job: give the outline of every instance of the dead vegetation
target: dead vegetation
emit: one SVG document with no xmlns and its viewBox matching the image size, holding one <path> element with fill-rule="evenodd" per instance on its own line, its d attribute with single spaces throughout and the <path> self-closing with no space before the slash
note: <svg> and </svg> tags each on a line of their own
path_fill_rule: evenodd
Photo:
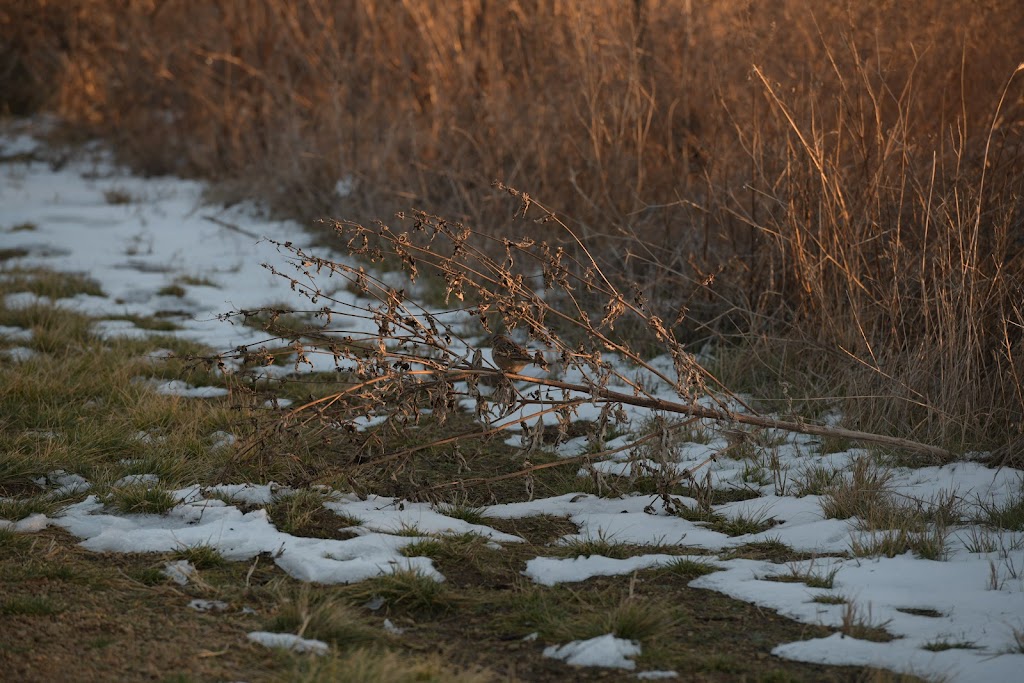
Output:
<svg viewBox="0 0 1024 683">
<path fill-rule="evenodd" d="M 538 654 L 545 643 L 610 631 L 645 643 L 641 666 L 689 671 L 705 680 L 768 679 L 857 681 L 898 679 L 872 670 L 818 666 L 775 659 L 769 652 L 780 642 L 828 635 L 827 627 L 797 624 L 765 610 L 687 585 L 695 578 L 720 568 L 682 546 L 632 545 L 601 535 L 558 542 L 579 529 L 569 519 L 551 515 L 499 521 L 484 517 L 479 504 L 524 499 L 521 452 L 495 439 L 481 455 L 444 446 L 420 449 L 422 457 L 385 466 L 353 478 L 377 492 L 412 497 L 426 484 L 449 482 L 481 472 L 510 474 L 502 481 L 458 491 L 435 510 L 472 523 L 487 523 L 525 539 L 499 548 L 474 534 L 426 535 L 406 527 L 395 533 L 420 535 L 404 552 L 432 558 L 447 579 L 443 584 L 416 572 L 397 572 L 347 586 L 310 586 L 285 576 L 268 552 L 245 562 L 228 561 L 215 547 L 200 543 L 157 554 L 91 553 L 56 528 L 29 534 L 0 532 L 0 641 L 0 667 L 14 680 L 52 680 L 73 666 L 81 680 L 135 680 L 142 676 L 308 680 L 563 680 L 569 673 L 586 680 L 617 679 L 619 672 L 576 670 Z M 36 511 L 51 515 L 89 493 L 74 485 L 55 497 L 53 487 L 67 488 L 69 473 L 86 475 L 109 510 L 165 514 L 173 487 L 234 481 L 277 481 L 298 487 L 319 479 L 342 491 L 363 448 L 340 439 L 330 449 L 296 440 L 291 448 L 254 459 L 244 437 L 233 446 L 213 437 L 226 427 L 243 437 L 267 425 L 264 390 L 249 392 L 238 374 L 221 374 L 172 358 L 156 363 L 150 354 L 169 346 L 183 356 L 198 352 L 194 345 L 158 335 L 143 340 L 99 340 L 86 317 L 41 303 L 15 310 L 0 301 L 0 321 L 32 328 L 35 357 L 0 364 L 0 394 L 8 419 L 0 430 L 0 492 L 5 498 L 0 518 L 18 519 Z M 692 555 L 627 577 L 598 577 L 579 585 L 543 587 L 522 578 L 528 559 L 598 553 L 612 557 L 650 552 Z M 299 536 L 342 537 L 359 519 L 326 512 L 327 490 L 304 488 L 278 492 L 262 506 L 277 526 Z M 467 429 L 475 422 L 471 413 L 451 411 L 446 426 L 436 432 L 439 415 L 421 415 L 396 430 L 383 423 L 363 433 L 384 454 L 433 442 L 442 431 Z M 748 491 L 713 490 L 709 478 L 686 482 L 697 520 L 727 533 L 753 533 L 761 527 L 758 517 L 715 515 L 712 504 L 745 498 Z M 528 478 L 538 495 L 591 490 L 601 496 L 634 489 L 630 476 L 617 483 L 593 469 L 589 478 L 579 478 L 572 463 L 564 480 L 550 475 L 559 468 L 536 469 Z M 249 643 L 244 634 L 261 629 L 283 630 L 325 640 L 331 649 L 323 658 L 266 650 Z M 140 373 L 225 384 L 234 390 L 228 397 L 184 400 L 155 393 L 148 383 L 129 381 Z M 816 559 L 771 538 L 743 544 L 718 559 L 745 558 L 792 564 Z M 709 436 L 685 422 L 660 419 L 646 424 L 657 437 L 645 443 L 644 455 L 657 461 L 659 449 Z M 886 481 L 866 473 L 851 475 L 852 487 L 835 487 L 831 497 L 851 499 L 849 509 L 868 518 Z M 889 637 L 861 606 L 845 610 L 843 628 L 859 637 Z M 339 377 L 350 387 L 369 380 L 345 372 L 303 387 L 334 400 Z M 76 277 L 40 272 L 33 275 L 67 296 L 91 284 Z M 197 571 L 187 586 L 174 585 L 161 568 L 170 560 L 189 560 Z M 733 442 L 746 458 L 756 457 L 748 442 L 770 448 L 779 435 L 745 431 Z M 600 421 L 571 436 L 600 434 L 594 444 L 625 436 Z M 369 344 L 341 347 L 372 367 L 380 346 Z M 487 390 L 522 394 L 526 380 L 499 377 Z M 1014 564 L 993 565 L 993 588 L 1018 576 Z M 1012 499 L 987 514 L 1008 524 L 1020 500 Z M 831 580 L 808 569 L 792 577 L 808 584 Z M 189 603 L 214 599 L 227 606 L 202 613 Z M 386 378 L 400 383 L 410 368 L 386 366 Z M 535 462 L 555 461 L 539 447 L 528 456 Z M 399 638 L 383 626 L 385 617 L 404 632 Z M 293 334 L 314 336 L 315 326 L 301 326 Z M 33 286 L 15 279 L 1 287 L 20 288 Z M 309 425 L 332 435 L 329 421 Z M 637 481 L 658 477 L 656 472 L 643 472 Z M 499 374 L 479 367 L 481 377 Z M 290 427 L 270 436 L 290 436 Z"/>
<path fill-rule="evenodd" d="M 697 348 L 709 342 L 725 384 L 755 393 L 776 411 L 795 400 L 818 410 L 838 402 L 848 426 L 926 441 L 952 451 L 1004 447 L 997 456 L 1016 457 L 1024 408 L 1022 383 L 1021 102 L 1017 37 L 1024 26 L 1024 9 L 1008 0 L 969 4 L 868 2 L 691 3 L 682 0 L 469 2 L 243 3 L 133 2 L 122 8 L 101 0 L 51 3 L 26 0 L 10 4 L 1 23 L 4 107 L 15 114 L 45 109 L 61 114 L 76 134 L 97 133 L 113 140 L 121 158 L 144 172 L 203 176 L 219 183 L 218 198 L 230 201 L 255 195 L 280 211 L 299 216 L 387 215 L 411 205 L 430 209 L 502 238 L 504 208 L 485 188 L 495 176 L 556 206 L 606 271 L 639 283 L 649 300 L 688 310 L 684 319 L 663 318 L 679 340 Z"/>
<path fill-rule="evenodd" d="M 548 225 L 553 241 L 489 236 L 461 224 L 421 212 L 397 215 L 400 227 L 334 222 L 336 235 L 356 260 L 331 260 L 289 243 L 276 243 L 290 266 L 264 265 L 285 280 L 309 308 L 248 310 L 224 314 L 225 319 L 293 319 L 275 331 L 282 335 L 273 345 L 310 369 L 329 367 L 349 379 L 347 384 L 287 411 L 278 422 L 254 434 L 235 459 L 261 458 L 287 443 L 309 443 L 348 456 L 336 463 L 348 487 L 360 493 L 404 482 L 398 495 L 416 500 L 442 501 L 508 480 L 521 480 L 528 498 L 534 497 L 538 474 L 552 468 L 589 471 L 596 492 L 620 492 L 614 479 L 594 467 L 604 460 L 625 458 L 631 465 L 627 486 L 635 490 L 641 475 L 668 511 L 686 515 L 690 509 L 675 497 L 680 484 L 699 485 L 694 473 L 718 457 L 751 450 L 755 441 L 771 442 L 765 430 L 797 432 L 899 447 L 946 463 L 954 455 L 938 447 L 891 436 L 858 432 L 796 418 L 760 415 L 697 361 L 670 329 L 687 317 L 685 307 L 676 311 L 674 325 L 658 314 L 665 308 L 649 300 L 636 283 L 621 283 L 621 276 L 605 273 L 580 238 L 554 214 L 525 193 L 500 184 L 498 190 L 512 194 L 517 206 L 510 230 L 525 220 Z M 483 332 L 519 330 L 544 349 L 531 352 L 544 376 L 504 370 L 472 341 Z M 679 467 L 677 449 L 701 422 L 734 429 L 735 441 L 690 468 Z M 519 468 L 478 476 L 487 441 L 506 436 L 518 431 L 523 448 Z M 536 461 L 548 447 L 568 441 L 582 409 L 597 413 L 582 430 L 586 443 L 581 455 Z M 444 290 L 441 310 L 420 303 L 423 280 Z M 637 433 L 631 423 L 637 412 L 668 416 L 650 421 L 653 428 Z M 732 535 L 762 530 L 768 520 L 747 520 L 740 527 L 721 530 Z M 405 271 L 406 286 L 397 285 L 398 271 L 374 271 L 374 263 Z M 633 341 L 643 334 L 655 356 L 641 354 Z M 469 425 L 432 434 L 424 426 L 444 427 L 450 420 Z M 416 434 L 407 447 L 396 447 L 395 438 L 414 429 Z M 244 363 L 253 351 L 241 347 L 227 356 Z M 609 433 L 619 430 L 630 437 L 609 445 Z M 600 320 L 589 312 L 602 301 Z M 262 347 L 267 365 L 277 356 Z M 574 243 L 572 252 L 556 244 L 561 241 Z M 224 366 L 225 357 L 210 360 Z"/>
</svg>

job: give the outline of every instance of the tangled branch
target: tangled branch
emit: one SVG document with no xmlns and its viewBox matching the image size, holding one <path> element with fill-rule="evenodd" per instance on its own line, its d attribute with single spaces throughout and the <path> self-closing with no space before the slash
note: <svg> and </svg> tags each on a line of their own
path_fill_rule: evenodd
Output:
<svg viewBox="0 0 1024 683">
<path fill-rule="evenodd" d="M 614 283 L 601 269 L 580 238 L 551 211 L 525 193 L 496 182 L 496 187 L 519 201 L 514 220 L 531 220 L 550 235 L 549 239 L 491 237 L 459 223 L 419 211 L 396 216 L 401 229 L 377 222 L 369 226 L 338 220 L 332 226 L 347 248 L 348 260 L 321 258 L 289 242 L 275 242 L 291 269 L 263 265 L 290 282 L 291 289 L 311 304 L 303 313 L 317 318 L 322 326 L 280 337 L 281 352 L 295 355 L 295 366 L 329 367 L 344 374 L 349 383 L 344 390 L 288 410 L 280 425 L 315 426 L 355 441 L 357 456 L 350 465 L 397 468 L 421 451 L 489 439 L 506 430 L 520 427 L 528 453 L 540 443 L 545 419 L 554 420 L 558 440 L 563 440 L 583 405 L 598 409 L 594 428 L 588 436 L 599 448 L 585 459 L 589 463 L 640 447 L 651 435 L 635 437 L 625 448 L 601 449 L 606 425 L 628 423 L 627 407 L 712 422 L 851 439 L 914 451 L 944 460 L 952 457 L 946 450 L 904 439 L 760 415 L 704 368 L 672 332 L 686 314 L 682 309 L 667 324 L 636 285 Z M 502 372 L 477 343 L 479 330 L 524 335 L 527 344 L 540 345 L 552 371 L 543 376 Z M 392 430 L 416 423 L 427 413 L 440 424 L 462 410 L 472 412 L 480 428 L 392 451 L 366 426 L 385 419 Z M 662 351 L 653 358 L 636 350 L 637 330 L 642 330 Z M 230 315 L 281 315 L 283 311 L 240 311 Z M 506 476 L 529 476 L 538 466 L 527 466 Z M 495 480 L 484 478 L 457 482 L 461 487 Z M 433 307 L 422 302 L 433 293 L 443 302 Z M 239 348 L 235 358 L 251 358 L 252 348 Z M 396 270 L 405 274 L 404 286 L 396 286 Z M 264 347 L 265 363 L 274 359 Z"/>
</svg>

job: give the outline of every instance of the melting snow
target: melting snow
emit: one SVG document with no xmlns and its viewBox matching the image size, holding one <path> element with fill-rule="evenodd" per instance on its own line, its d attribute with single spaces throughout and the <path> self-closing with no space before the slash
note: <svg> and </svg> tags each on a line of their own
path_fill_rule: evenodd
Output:
<svg viewBox="0 0 1024 683">
<path fill-rule="evenodd" d="M 288 649 L 295 652 L 304 653 L 308 652 L 320 655 L 326 654 L 329 650 L 329 646 L 324 641 L 302 638 L 294 634 L 257 631 L 248 633 L 247 637 L 251 640 L 267 647 Z"/>
<path fill-rule="evenodd" d="M 732 537 L 666 513 L 652 495 L 603 498 L 578 493 L 486 508 L 488 517 L 503 519 L 542 514 L 568 517 L 580 531 L 564 540 L 596 538 L 639 545 L 680 544 L 721 554 L 746 543 L 776 539 L 820 559 L 786 565 L 709 556 L 705 559 L 724 570 L 695 579 L 694 586 L 715 590 L 809 623 L 839 626 L 844 607 L 813 602 L 818 595 L 847 599 L 898 638 L 883 644 L 838 635 L 776 646 L 776 655 L 804 661 L 876 666 L 954 681 L 1019 680 L 1024 664 L 1016 634 L 1024 632 L 1024 533 L 1006 531 L 989 537 L 990 552 L 973 552 L 980 504 L 1002 505 L 1021 494 L 1021 472 L 1008 468 L 993 470 L 972 462 L 894 472 L 893 490 L 913 501 L 951 494 L 964 504 L 963 522 L 951 529 L 945 562 L 912 557 L 843 559 L 855 531 L 850 521 L 823 518 L 817 496 L 796 497 L 772 484 L 744 481 L 743 464 L 723 458 L 708 467 L 716 488 L 743 487 L 762 495 L 750 500 L 713 506 L 718 515 L 770 518 L 774 525 L 762 533 Z M 202 185 L 185 180 L 132 178 L 111 169 L 84 177 L 92 165 L 71 163 L 57 171 L 42 162 L 0 167 L 0 203 L 4 208 L 0 247 L 28 254 L 6 261 L 11 266 L 87 273 L 99 282 L 107 297 L 80 295 L 55 304 L 95 316 L 151 316 L 159 310 L 175 310 L 176 336 L 222 350 L 266 341 L 262 331 L 218 320 L 218 313 L 294 299 L 287 280 L 271 275 L 260 262 L 280 263 L 283 257 L 260 235 L 307 245 L 310 239 L 295 222 L 262 220 L 250 206 L 224 210 L 201 206 Z M 398 534 L 478 533 L 497 543 L 520 542 L 518 537 L 452 517 L 425 504 L 337 495 L 324 506 L 361 521 L 347 540 L 296 537 L 276 530 L 262 509 L 246 513 L 212 496 L 222 496 L 241 504 L 262 505 L 289 491 L 274 486 L 234 484 L 177 491 L 180 503 L 166 515 L 112 515 L 92 495 L 51 518 L 37 514 L 15 522 L 0 520 L 0 528 L 29 533 L 55 523 L 81 538 L 84 547 L 103 552 L 164 552 L 201 544 L 213 546 L 228 559 L 243 560 L 268 552 L 282 569 L 298 579 L 323 583 L 351 582 L 406 568 L 443 580 L 428 558 L 402 556 L 400 550 L 418 537 Z M 545 585 L 630 572 L 676 560 L 668 555 L 646 554 L 622 560 L 599 557 L 530 560 L 525 575 Z M 572 664 L 634 668 L 639 645 L 609 635 L 544 650 Z M 819 456 L 813 438 L 796 435 L 777 448 L 780 463 L 793 474 L 808 463 L 843 470 L 864 450 Z M 255 632 L 249 638 L 271 646 L 324 652 L 328 646 L 292 635 Z M 725 443 L 718 439 L 682 446 L 674 471 L 700 464 Z M 89 483 L 77 474 L 59 472 L 40 482 L 54 497 L 88 490 Z M 168 394 L 196 397 L 223 395 L 224 389 L 142 378 Z M 766 580 L 773 575 L 808 571 L 833 577 L 832 589 Z M 96 329 L 104 335 L 152 335 L 123 320 L 101 322 Z M 47 301 L 25 291 L 6 296 L 7 306 L 27 306 Z M 631 474 L 630 465 L 622 461 L 597 464 L 597 473 Z M 30 331 L 4 327 L 0 337 L 17 343 L 31 340 Z M 180 560 L 164 570 L 185 582 L 194 567 Z M 110 188 L 128 193 L 133 202 L 113 206 L 103 198 Z M 29 137 L 0 138 L 6 149 L 34 148 Z M 578 438 L 561 447 L 560 456 L 577 455 L 585 445 Z M 922 646 L 947 642 L 972 645 L 933 653 Z M 313 355 L 313 370 L 333 370 L 333 360 Z M 25 360 L 29 356 L 17 347 L 5 351 L 6 360 Z M 579 418 L 595 419 L 599 408 L 583 404 Z M 293 367 L 260 369 L 269 377 L 294 372 Z M 520 410 L 502 418 L 501 424 L 516 424 L 525 417 Z M 13 232 L 7 226 L 33 222 L 36 230 Z M 637 423 L 650 416 L 643 410 L 627 409 Z M 667 677 L 675 672 L 642 672 L 637 678 Z M 167 297 L 168 285 L 180 286 L 184 297 Z M 387 419 L 376 415 L 359 423 L 364 428 Z M 212 434 L 213 441 L 230 444 L 232 436 Z M 35 437 L 58 439 L 61 435 L 37 431 Z"/>
<path fill-rule="evenodd" d="M 610 668 L 635 669 L 637 663 L 627 658 L 641 655 L 641 647 L 637 642 L 618 638 L 611 634 L 605 635 L 582 641 L 574 641 L 561 646 L 549 646 L 543 650 L 544 656 L 562 660 L 573 666 L 597 666 Z"/>
</svg>

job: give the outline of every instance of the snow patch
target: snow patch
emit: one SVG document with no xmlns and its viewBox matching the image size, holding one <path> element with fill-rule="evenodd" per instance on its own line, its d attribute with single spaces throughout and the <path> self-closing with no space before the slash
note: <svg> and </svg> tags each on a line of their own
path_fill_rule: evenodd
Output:
<svg viewBox="0 0 1024 683">
<path fill-rule="evenodd" d="M 630 670 L 635 669 L 637 663 L 627 658 L 641 655 L 641 645 L 635 641 L 620 639 L 611 634 L 606 634 L 589 640 L 571 642 L 561 646 L 550 646 L 544 649 L 543 656 L 561 660 L 573 666 L 587 666 L 625 669 Z"/>
</svg>

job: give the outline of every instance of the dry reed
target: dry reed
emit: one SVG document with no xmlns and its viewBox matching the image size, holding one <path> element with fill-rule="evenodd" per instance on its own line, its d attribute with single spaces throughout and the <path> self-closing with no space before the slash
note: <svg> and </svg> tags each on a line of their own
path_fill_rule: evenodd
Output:
<svg viewBox="0 0 1024 683">
<path fill-rule="evenodd" d="M 649 298 L 689 310 L 674 332 L 689 344 L 713 341 L 755 360 L 772 382 L 805 378 L 804 393 L 838 396 L 849 425 L 911 436 L 957 449 L 1011 445 L 1021 438 L 1024 415 L 1021 179 L 1022 81 L 1016 74 L 1024 9 L 1010 0 L 843 3 L 793 0 L 771 3 L 693 3 L 689 0 L 516 0 L 512 2 L 415 0 L 187 3 L 182 1 L 19 0 L 0 12 L 0 85 L 5 109 L 18 112 L 47 107 L 70 123 L 113 140 L 122 159 L 147 172 L 212 177 L 225 201 L 254 196 L 291 215 L 387 215 L 412 203 L 478 226 L 503 225 L 500 205 L 483 188 L 495 176 L 564 210 L 605 268 L 640 282 Z M 339 193 L 341 179 L 355 190 Z"/>
</svg>

